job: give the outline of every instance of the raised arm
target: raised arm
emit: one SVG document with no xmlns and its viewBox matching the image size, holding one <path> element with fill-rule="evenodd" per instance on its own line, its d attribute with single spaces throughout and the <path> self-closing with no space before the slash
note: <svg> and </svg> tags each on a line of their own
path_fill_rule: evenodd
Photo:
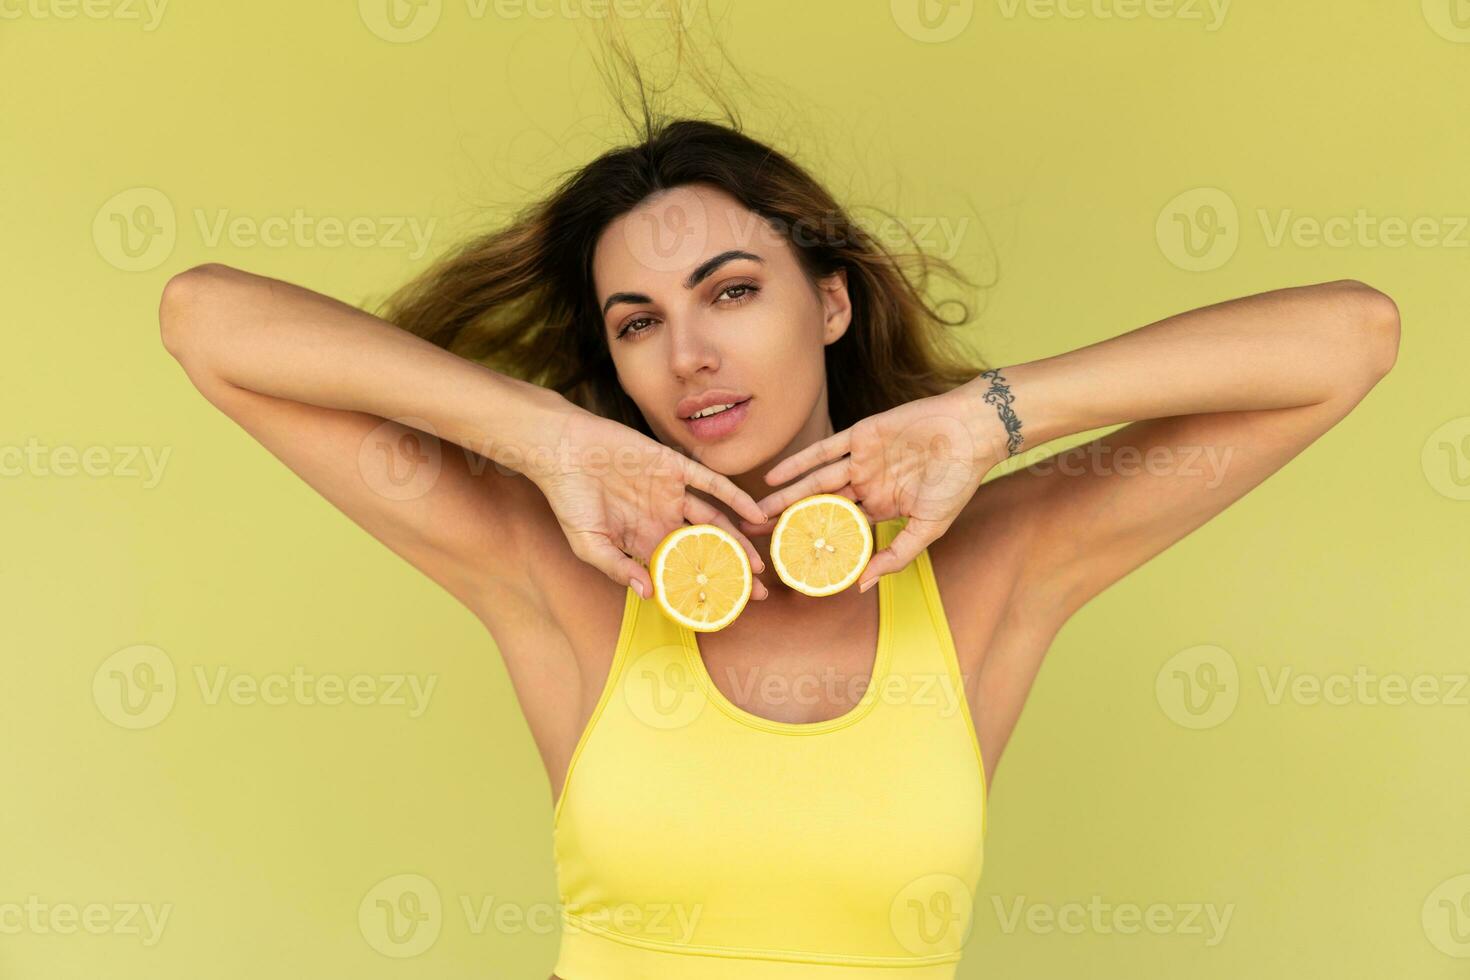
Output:
<svg viewBox="0 0 1470 980">
<path fill-rule="evenodd" d="M 542 502 L 537 487 L 518 473 L 515 462 L 549 439 L 568 403 L 558 393 L 499 374 L 452 354 L 363 311 L 300 286 L 211 263 L 170 278 L 158 311 L 163 343 L 202 394 L 351 519 L 442 586 L 482 618 L 510 590 L 527 590 L 521 555 L 527 519 Z"/>
<path fill-rule="evenodd" d="M 1188 311 L 1064 354 L 1000 369 L 1027 449 L 1074 432 L 1131 422 L 1105 436 L 991 481 L 969 502 L 969 532 L 1006 525 L 1016 533 L 1013 602 L 1055 627 L 1099 592 L 1220 512 L 1281 467 L 1345 416 L 1391 368 L 1397 356 L 1400 326 L 1397 306 L 1387 295 L 1354 279 L 1273 290 Z M 996 414 L 995 407 L 980 400 L 993 381 L 982 376 L 970 384 L 976 412 Z"/>
<path fill-rule="evenodd" d="M 490 611 L 524 619 L 524 598 L 545 614 L 545 595 L 562 590 L 552 562 L 527 560 L 564 547 L 620 584 L 652 595 L 646 560 L 665 534 L 687 522 L 718 522 L 741 539 L 754 564 L 761 562 L 755 548 L 702 493 L 750 516 L 761 515 L 753 499 L 725 476 L 621 423 L 593 414 L 552 391 L 465 360 L 361 310 L 290 283 L 218 265 L 205 265 L 174 277 L 165 288 L 160 311 L 163 340 L 202 393 L 349 517 L 464 602 L 488 625 Z"/>
</svg>

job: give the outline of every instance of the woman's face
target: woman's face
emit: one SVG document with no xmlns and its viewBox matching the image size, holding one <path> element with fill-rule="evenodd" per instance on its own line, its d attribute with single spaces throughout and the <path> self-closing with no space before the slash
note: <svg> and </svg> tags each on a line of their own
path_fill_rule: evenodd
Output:
<svg viewBox="0 0 1470 980">
<path fill-rule="evenodd" d="M 702 184 L 682 186 L 654 195 L 610 225 L 599 238 L 592 263 L 596 297 L 619 381 L 659 440 L 733 480 L 759 499 L 772 489 L 761 479 L 765 470 L 785 456 L 832 433 L 827 401 L 824 348 L 846 332 L 851 308 L 842 271 L 813 285 L 803 271 L 787 238 L 720 189 Z M 717 403 L 744 402 L 706 421 L 688 420 L 693 399 L 712 394 Z"/>
</svg>

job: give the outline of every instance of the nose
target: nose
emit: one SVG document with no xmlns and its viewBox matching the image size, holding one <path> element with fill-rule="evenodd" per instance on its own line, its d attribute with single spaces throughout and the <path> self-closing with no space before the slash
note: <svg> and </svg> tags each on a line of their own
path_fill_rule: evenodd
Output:
<svg viewBox="0 0 1470 980">
<path fill-rule="evenodd" d="M 668 333 L 670 340 L 670 367 L 675 376 L 682 380 L 692 377 L 701 370 L 714 371 L 720 364 L 718 351 L 698 323 L 686 319 L 677 323 L 670 322 Z"/>
</svg>

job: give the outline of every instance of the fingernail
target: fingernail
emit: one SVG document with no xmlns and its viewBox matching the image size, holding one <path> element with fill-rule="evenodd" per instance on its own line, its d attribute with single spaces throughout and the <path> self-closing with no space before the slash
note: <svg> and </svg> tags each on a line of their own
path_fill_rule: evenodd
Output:
<svg viewBox="0 0 1470 980">
<path fill-rule="evenodd" d="M 872 584 L 871 580 L 866 580 L 861 583 L 859 587 L 860 593 L 865 593 Z"/>
<path fill-rule="evenodd" d="M 643 584 L 639 581 L 635 580 L 633 584 L 635 592 L 642 598 L 647 598 Z"/>
</svg>

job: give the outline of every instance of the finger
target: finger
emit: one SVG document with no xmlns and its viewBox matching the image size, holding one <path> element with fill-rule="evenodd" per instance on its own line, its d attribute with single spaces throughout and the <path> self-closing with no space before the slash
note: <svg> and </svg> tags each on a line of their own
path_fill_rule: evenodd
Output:
<svg viewBox="0 0 1470 980">
<path fill-rule="evenodd" d="M 859 592 L 865 592 L 881 575 L 899 571 L 905 568 L 934 540 L 938 538 L 944 529 L 941 525 L 911 518 L 892 540 L 888 546 L 871 556 L 859 580 Z"/>
<path fill-rule="evenodd" d="M 870 524 L 876 524 L 883 520 L 866 508 L 857 495 L 856 490 L 850 483 L 830 492 L 840 495 L 854 502 Z M 762 524 L 757 525 L 742 519 L 739 523 L 742 531 L 749 535 L 768 535 L 773 533 L 775 526 L 779 519 L 779 515 L 771 518 Z"/>
<path fill-rule="evenodd" d="M 742 532 L 748 536 L 767 536 L 773 533 L 775 527 L 777 522 L 777 518 L 772 518 L 760 524 L 756 524 L 742 519 L 739 522 L 739 527 Z"/>
<path fill-rule="evenodd" d="M 649 598 L 653 594 L 650 574 L 644 565 L 618 548 L 604 535 L 583 531 L 572 541 L 573 551 L 578 557 L 597 568 L 616 582 L 627 587 L 632 587 L 641 598 Z"/>
<path fill-rule="evenodd" d="M 849 452 L 851 429 L 847 429 L 819 441 L 784 459 L 765 474 L 766 482 L 775 485 L 818 465 L 838 459 Z"/>
<path fill-rule="evenodd" d="M 703 491 L 723 501 L 751 521 L 764 520 L 765 516 L 751 495 L 741 489 L 725 476 L 717 473 L 698 463 L 685 457 L 686 461 L 684 479 L 687 484 Z"/>
<path fill-rule="evenodd" d="M 857 495 L 857 490 L 849 484 L 832 492 L 841 495 L 854 502 L 870 524 L 876 524 L 886 519 L 873 512 L 869 507 L 865 505 Z"/>
<path fill-rule="evenodd" d="M 693 523 L 706 523 L 715 524 L 730 532 L 737 540 L 745 551 L 754 570 L 758 572 L 764 570 L 765 564 L 758 551 L 745 535 L 735 528 L 726 516 L 711 504 L 691 496 L 687 496 L 684 511 L 686 517 Z"/>
<path fill-rule="evenodd" d="M 776 517 L 789 506 L 799 500 L 817 493 L 834 492 L 850 483 L 850 459 L 844 458 L 819 469 L 791 485 L 768 495 L 757 503 L 765 515 Z"/>
</svg>

